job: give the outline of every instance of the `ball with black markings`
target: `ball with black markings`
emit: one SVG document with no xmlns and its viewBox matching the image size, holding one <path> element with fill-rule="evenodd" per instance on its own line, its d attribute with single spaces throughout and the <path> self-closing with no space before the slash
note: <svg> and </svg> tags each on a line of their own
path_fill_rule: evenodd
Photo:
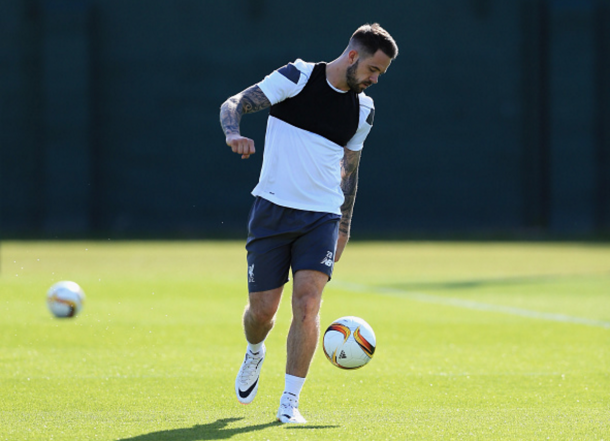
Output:
<svg viewBox="0 0 610 441">
<path fill-rule="evenodd" d="M 343 369 L 357 369 L 367 364 L 372 358 L 374 354 L 376 346 L 376 339 L 375 334 L 371 326 L 361 318 L 352 316 L 347 316 L 335 320 L 326 330 L 323 337 L 323 347 L 325 355 L 332 364 Z"/>
<path fill-rule="evenodd" d="M 62 281 L 54 284 L 47 292 L 47 305 L 52 314 L 56 317 L 61 318 L 68 318 L 76 316 L 82 308 L 85 296 L 84 292 L 80 286 L 76 283 L 71 281 Z"/>
</svg>

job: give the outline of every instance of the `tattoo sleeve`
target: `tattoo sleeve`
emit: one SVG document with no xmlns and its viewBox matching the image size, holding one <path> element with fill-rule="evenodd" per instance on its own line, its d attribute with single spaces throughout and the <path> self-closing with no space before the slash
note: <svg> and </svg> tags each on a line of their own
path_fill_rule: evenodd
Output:
<svg viewBox="0 0 610 441">
<path fill-rule="evenodd" d="M 239 126 L 242 115 L 257 112 L 271 106 L 271 104 L 263 92 L 256 84 L 239 93 L 229 98 L 222 104 L 220 112 L 220 123 L 226 137 L 230 134 L 240 134 Z"/>
<path fill-rule="evenodd" d="M 344 157 L 341 163 L 341 170 L 342 178 L 341 187 L 345 197 L 343 205 L 341 207 L 342 216 L 339 228 L 341 233 L 346 234 L 349 238 L 352 217 L 357 189 L 358 179 L 358 173 L 361 151 L 352 151 L 346 148 L 345 149 Z"/>
</svg>

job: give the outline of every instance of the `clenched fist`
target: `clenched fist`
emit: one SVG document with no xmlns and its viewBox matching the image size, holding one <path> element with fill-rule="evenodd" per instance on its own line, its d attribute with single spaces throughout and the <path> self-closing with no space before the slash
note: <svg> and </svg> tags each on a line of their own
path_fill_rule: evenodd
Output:
<svg viewBox="0 0 610 441">
<path fill-rule="evenodd" d="M 226 137 L 226 144 L 231 148 L 234 153 L 241 154 L 241 159 L 247 159 L 250 155 L 255 153 L 255 149 L 254 142 L 252 139 L 241 136 L 242 135 L 231 134 Z"/>
</svg>

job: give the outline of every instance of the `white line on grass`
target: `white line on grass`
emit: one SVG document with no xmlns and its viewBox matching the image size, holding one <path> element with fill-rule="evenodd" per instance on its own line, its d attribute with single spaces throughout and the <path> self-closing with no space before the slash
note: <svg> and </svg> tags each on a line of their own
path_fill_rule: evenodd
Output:
<svg viewBox="0 0 610 441">
<path fill-rule="evenodd" d="M 369 286 L 345 282 L 335 281 L 334 285 L 344 289 L 359 292 L 373 292 L 381 294 L 409 299 L 426 303 L 440 304 L 476 310 L 497 312 L 537 319 L 599 327 L 610 329 L 610 322 L 584 318 L 555 313 L 548 313 L 507 306 L 489 304 L 468 300 L 407 291 L 399 289 L 387 287 Z"/>
</svg>

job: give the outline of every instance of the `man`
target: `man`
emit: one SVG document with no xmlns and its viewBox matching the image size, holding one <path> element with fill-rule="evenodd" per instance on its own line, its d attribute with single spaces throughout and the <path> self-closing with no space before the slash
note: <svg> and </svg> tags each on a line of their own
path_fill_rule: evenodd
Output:
<svg viewBox="0 0 610 441">
<path fill-rule="evenodd" d="M 281 398 L 277 418 L 281 423 L 306 423 L 298 409 L 299 396 L 319 339 L 319 313 L 323 288 L 331 277 L 334 263 L 340 259 L 348 240 L 357 186 L 360 153 L 374 120 L 374 101 L 363 93 L 366 88 L 376 83 L 398 53 L 397 45 L 389 33 L 377 24 L 366 25 L 356 30 L 343 53 L 331 63 L 308 63 L 299 59 L 273 72 L 259 83 L 228 99 L 221 107 L 220 118 L 227 145 L 244 160 L 255 153 L 254 141 L 240 135 L 239 126 L 242 115 L 270 107 L 260 179 L 252 193 L 256 198 L 249 216 L 247 246 L 249 301 L 243 316 L 243 325 L 248 346 L 235 386 L 238 400 L 247 405 L 255 398 L 265 353 L 264 341 L 272 326 L 291 267 L 293 272 L 292 321 L 287 340 L 287 356 L 285 390 Z"/>
</svg>

